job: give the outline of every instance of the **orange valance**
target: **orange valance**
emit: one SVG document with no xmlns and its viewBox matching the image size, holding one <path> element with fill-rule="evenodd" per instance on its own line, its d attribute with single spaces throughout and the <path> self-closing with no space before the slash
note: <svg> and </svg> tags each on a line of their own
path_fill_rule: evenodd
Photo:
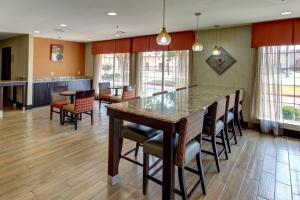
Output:
<svg viewBox="0 0 300 200">
<path fill-rule="evenodd" d="M 184 32 L 179 32 L 169 33 L 172 39 L 171 44 L 167 46 L 163 46 L 157 45 L 156 40 L 156 35 L 141 36 L 137 37 L 129 38 L 114 40 L 110 40 L 94 42 L 92 44 L 92 53 L 95 54 L 121 53 L 141 52 L 154 51 L 164 51 L 187 50 L 191 50 L 193 44 L 195 40 L 195 35 L 194 31 L 182 31 Z"/>
<path fill-rule="evenodd" d="M 253 49 L 254 48 L 265 46 L 287 45 L 292 45 L 299 44 L 300 36 L 299 37 L 300 30 L 299 19 L 287 19 L 289 20 L 269 21 L 271 22 L 254 23 L 252 26 L 252 41 L 251 45 Z"/>
</svg>

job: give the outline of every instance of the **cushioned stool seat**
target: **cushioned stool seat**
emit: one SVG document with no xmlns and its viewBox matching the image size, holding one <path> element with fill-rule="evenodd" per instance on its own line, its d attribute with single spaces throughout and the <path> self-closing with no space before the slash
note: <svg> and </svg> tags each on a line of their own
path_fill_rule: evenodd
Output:
<svg viewBox="0 0 300 200">
<path fill-rule="evenodd" d="M 205 120 L 203 129 L 203 133 L 206 134 L 210 134 L 211 132 L 211 125 L 212 121 L 210 120 L 205 121 L 207 120 Z M 218 120 L 215 127 L 215 134 L 217 134 L 222 130 L 224 129 L 224 123 L 220 120 Z"/>
<path fill-rule="evenodd" d="M 227 114 L 227 123 L 233 120 L 234 118 L 234 114 L 233 113 L 229 111 Z"/>
<path fill-rule="evenodd" d="M 144 145 L 144 153 L 150 154 L 161 159 L 163 159 L 163 134 L 158 134 L 160 135 L 155 136 L 143 143 Z M 201 150 L 200 143 L 195 140 L 191 140 L 190 142 L 186 144 L 185 151 L 185 163 L 189 163 Z M 179 136 L 177 133 L 176 138 L 176 146 L 177 146 L 179 138 Z"/>
<path fill-rule="evenodd" d="M 122 137 L 139 143 L 143 144 L 143 142 L 147 140 L 161 132 L 161 131 L 156 129 L 141 125 L 133 123 L 132 123 L 125 125 L 122 131 L 121 136 Z"/>
</svg>

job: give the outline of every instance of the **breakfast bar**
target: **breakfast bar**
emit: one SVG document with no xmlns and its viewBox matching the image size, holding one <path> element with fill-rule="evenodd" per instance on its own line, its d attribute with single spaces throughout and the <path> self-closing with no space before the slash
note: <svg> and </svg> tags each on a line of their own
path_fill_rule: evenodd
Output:
<svg viewBox="0 0 300 200">
<path fill-rule="evenodd" d="M 230 94 L 235 93 L 236 89 L 204 86 L 200 86 L 188 89 L 156 96 L 132 100 L 107 106 L 107 113 L 109 117 L 109 147 L 108 170 L 108 182 L 115 185 L 119 180 L 118 173 L 119 158 L 120 160 L 119 150 L 120 132 L 123 124 L 123 120 L 143 125 L 162 130 L 164 135 L 163 140 L 163 186 L 162 199 L 174 199 L 174 189 L 175 181 L 174 177 L 175 171 L 174 161 L 175 157 L 175 136 L 181 119 L 190 115 L 202 109 L 206 110 L 210 105 Z"/>
<path fill-rule="evenodd" d="M 2 88 L 7 87 L 13 87 L 13 101 L 16 102 L 17 96 L 17 86 L 21 86 L 22 88 L 22 108 L 24 109 L 26 108 L 27 90 L 27 81 L 23 81 L 5 80 L 0 80 L 0 118 L 4 117 L 3 116 L 3 106 L 4 92 L 3 94 L 4 89 Z"/>
</svg>

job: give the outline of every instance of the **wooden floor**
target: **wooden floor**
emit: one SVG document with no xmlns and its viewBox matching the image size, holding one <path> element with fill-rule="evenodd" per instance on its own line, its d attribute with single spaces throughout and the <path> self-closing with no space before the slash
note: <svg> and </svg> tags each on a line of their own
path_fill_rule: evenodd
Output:
<svg viewBox="0 0 300 200">
<path fill-rule="evenodd" d="M 121 183 L 113 187 L 106 183 L 107 169 L 108 129 L 108 121 L 105 108 L 95 114 L 95 122 L 92 127 L 87 116 L 81 121 L 77 132 L 72 125 L 60 126 L 57 114 L 51 122 L 49 119 L 49 108 L 45 107 L 26 111 L 7 111 L 4 115 L 4 119 L 0 120 L 0 200 L 39 199 L 43 200 L 52 199 L 58 200 L 69 199 L 93 200 L 100 199 L 161 199 L 161 187 L 150 181 L 148 196 L 142 196 L 142 168 L 121 159 L 120 168 Z M 238 145 L 233 145 L 229 160 L 222 160 L 221 173 L 217 174 L 213 160 L 205 155 L 203 159 L 205 171 L 205 178 L 208 189 L 207 195 L 203 196 L 199 187 L 190 199 L 207 199 L 211 200 L 222 199 L 260 199 L 300 199 L 300 141 L 292 138 L 267 136 L 254 131 L 245 131 L 244 137 L 238 137 Z M 194 175 L 187 174 L 188 184 L 194 180 Z M 124 149 L 128 149 L 135 144 L 126 141 Z M 94 105 L 96 111 L 98 105 Z"/>
</svg>

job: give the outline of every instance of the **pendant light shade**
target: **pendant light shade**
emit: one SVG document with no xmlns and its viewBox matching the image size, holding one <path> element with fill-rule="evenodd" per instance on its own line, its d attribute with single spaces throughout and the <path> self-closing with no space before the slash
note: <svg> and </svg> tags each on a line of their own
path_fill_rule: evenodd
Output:
<svg viewBox="0 0 300 200">
<path fill-rule="evenodd" d="M 214 48 L 212 51 L 212 55 L 216 56 L 220 55 L 221 52 L 220 51 L 218 46 L 216 44 Z"/>
<path fill-rule="evenodd" d="M 197 29 L 195 42 L 192 47 L 193 51 L 195 51 L 199 52 L 203 50 L 203 44 L 200 43 L 198 39 L 199 23 L 199 16 L 202 14 L 198 12 L 199 13 L 195 13 L 195 15 L 197 18 Z"/>
<path fill-rule="evenodd" d="M 167 31 L 165 27 L 165 0 L 163 0 L 163 26 L 161 30 L 156 39 L 156 41 L 158 45 L 162 45 L 165 46 L 170 44 L 171 42 L 171 38 Z"/>
</svg>

